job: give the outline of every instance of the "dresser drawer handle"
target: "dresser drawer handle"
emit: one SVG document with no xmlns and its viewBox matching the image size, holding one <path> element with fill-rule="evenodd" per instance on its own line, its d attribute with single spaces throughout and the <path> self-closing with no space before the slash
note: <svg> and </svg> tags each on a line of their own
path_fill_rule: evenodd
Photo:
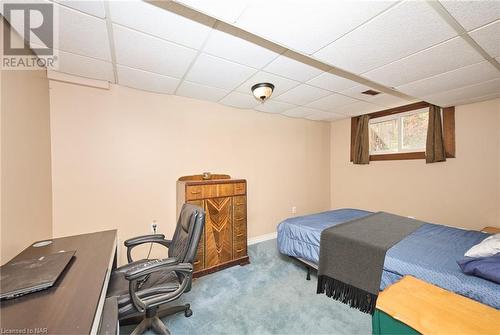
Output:
<svg viewBox="0 0 500 335">
<path fill-rule="evenodd" d="M 201 194 L 201 190 L 196 191 L 192 190 L 191 189 L 191 194 Z"/>
<path fill-rule="evenodd" d="M 246 204 L 243 202 L 236 202 L 236 206 L 240 206 Z"/>
<path fill-rule="evenodd" d="M 243 251 L 244 250 L 242 247 L 241 249 L 237 249 L 236 252 L 238 253 Z"/>
<path fill-rule="evenodd" d="M 240 218 L 236 218 L 235 220 L 237 221 L 241 221 L 245 219 L 242 217 Z"/>
<path fill-rule="evenodd" d="M 198 260 L 194 262 L 193 265 L 201 264 L 200 263 L 200 261 Z"/>
<path fill-rule="evenodd" d="M 240 233 L 240 234 L 235 235 L 238 237 L 244 236 L 244 233 Z"/>
</svg>

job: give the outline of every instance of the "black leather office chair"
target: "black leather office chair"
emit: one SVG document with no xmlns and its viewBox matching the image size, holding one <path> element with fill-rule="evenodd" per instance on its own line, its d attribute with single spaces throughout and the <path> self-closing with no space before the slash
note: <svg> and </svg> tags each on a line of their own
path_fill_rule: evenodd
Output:
<svg viewBox="0 0 500 335">
<path fill-rule="evenodd" d="M 170 334 L 160 318 L 164 316 L 184 311 L 186 317 L 192 316 L 192 312 L 189 304 L 159 309 L 164 305 L 178 298 L 185 292 L 190 291 L 193 267 L 192 263 L 196 254 L 198 245 L 205 221 L 205 213 L 203 209 L 197 206 L 185 204 L 182 208 L 172 240 L 166 240 L 163 234 L 159 234 L 142 236 L 130 239 L 124 242 L 127 249 L 128 264 L 113 271 L 108 289 L 107 297 L 117 297 L 120 324 L 140 323 L 131 334 L 141 334 L 151 328 L 159 334 Z M 155 243 L 168 247 L 168 258 L 162 259 L 133 261 L 131 254 L 132 248 L 145 243 Z"/>
</svg>

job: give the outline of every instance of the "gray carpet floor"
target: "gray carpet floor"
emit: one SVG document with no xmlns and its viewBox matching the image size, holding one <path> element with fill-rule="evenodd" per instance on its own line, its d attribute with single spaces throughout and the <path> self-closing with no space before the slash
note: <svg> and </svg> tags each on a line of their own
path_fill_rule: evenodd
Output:
<svg viewBox="0 0 500 335">
<path fill-rule="evenodd" d="M 323 295 L 316 294 L 317 277 L 313 275 L 310 281 L 305 280 L 306 273 L 302 264 L 278 253 L 275 239 L 249 246 L 250 265 L 237 266 L 194 280 L 191 292 L 185 294 L 177 302 L 190 303 L 194 314 L 188 319 L 182 313 L 162 319 L 173 335 L 182 334 L 371 334 L 371 316 L 360 312 Z M 121 327 L 121 332 L 130 333 L 133 327 Z"/>
</svg>

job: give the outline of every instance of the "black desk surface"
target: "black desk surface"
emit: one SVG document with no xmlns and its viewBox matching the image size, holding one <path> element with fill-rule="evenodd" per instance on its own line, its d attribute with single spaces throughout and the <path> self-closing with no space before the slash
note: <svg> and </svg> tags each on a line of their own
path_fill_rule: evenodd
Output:
<svg viewBox="0 0 500 335">
<path fill-rule="evenodd" d="M 53 243 L 43 247 L 28 247 L 12 260 L 30 259 L 57 252 L 61 250 L 76 250 L 75 256 L 52 288 L 23 296 L 12 300 L 2 301 L 0 306 L 0 332 L 5 333 L 26 329 L 26 334 L 46 333 L 51 334 L 90 334 L 111 258 L 115 256 L 116 230 L 99 232 L 53 239 Z"/>
</svg>

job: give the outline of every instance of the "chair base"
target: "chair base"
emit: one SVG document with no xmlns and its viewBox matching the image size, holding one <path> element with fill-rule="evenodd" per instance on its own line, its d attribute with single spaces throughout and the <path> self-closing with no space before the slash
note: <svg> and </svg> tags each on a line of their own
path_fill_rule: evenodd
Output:
<svg viewBox="0 0 500 335">
<path fill-rule="evenodd" d="M 164 309 L 154 308 L 147 310 L 145 316 L 144 314 L 132 316 L 126 319 L 120 320 L 120 325 L 128 325 L 135 324 L 139 323 L 131 334 L 136 335 L 142 334 L 151 328 L 155 333 L 162 335 L 170 335 L 170 333 L 163 322 L 161 320 L 163 317 L 181 312 L 184 312 L 185 316 L 189 318 L 192 314 L 192 310 L 190 308 L 190 304 L 186 304 L 184 305 L 174 306 Z"/>
<path fill-rule="evenodd" d="M 169 331 L 164 324 L 157 315 L 153 317 L 149 318 L 149 317 L 144 318 L 139 324 L 133 331 L 130 335 L 140 335 L 144 333 L 149 329 L 153 330 L 156 334 L 165 335 L 170 335 Z"/>
</svg>

